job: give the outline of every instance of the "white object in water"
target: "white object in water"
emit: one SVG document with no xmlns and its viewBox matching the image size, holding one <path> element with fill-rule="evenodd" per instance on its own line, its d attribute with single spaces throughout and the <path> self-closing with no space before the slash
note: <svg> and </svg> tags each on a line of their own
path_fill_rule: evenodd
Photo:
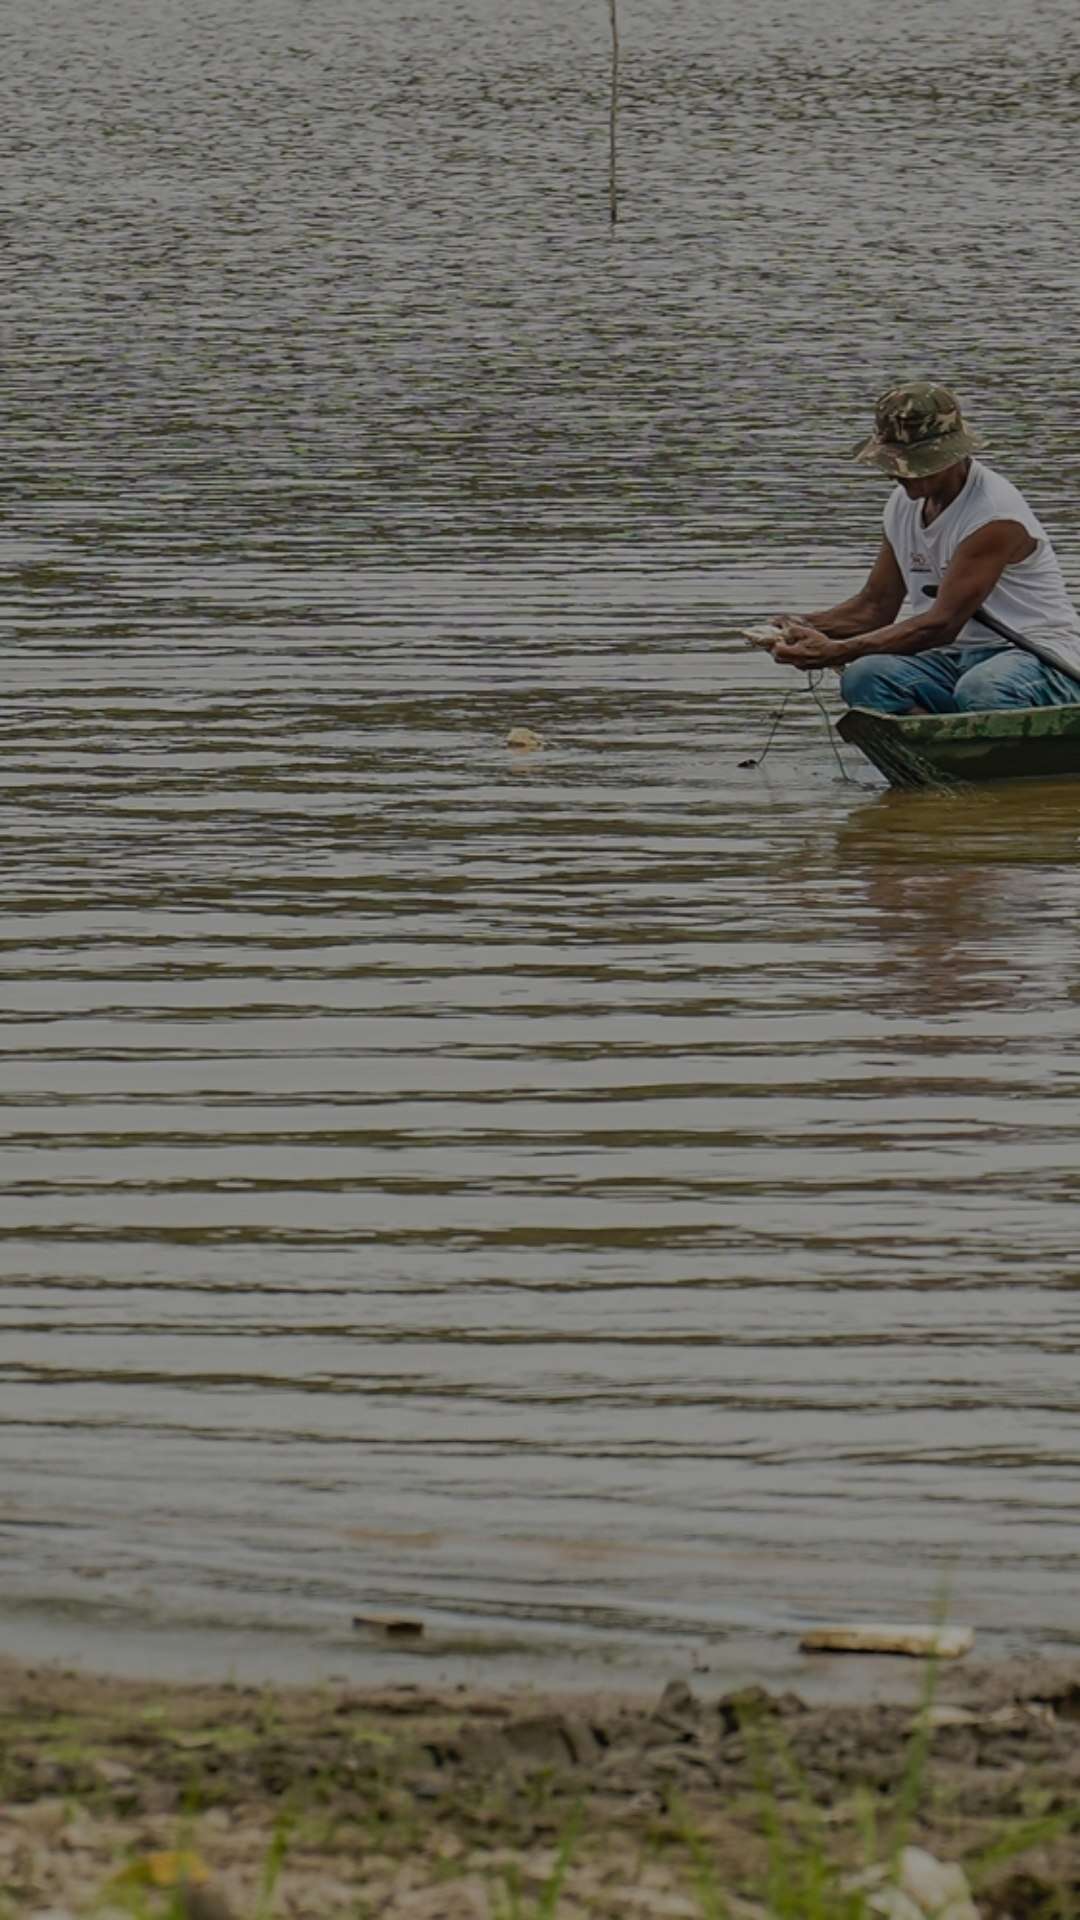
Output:
<svg viewBox="0 0 1080 1920">
<path fill-rule="evenodd" d="M 542 749 L 545 743 L 542 737 L 529 727 L 513 727 L 508 735 L 506 743 L 508 747 L 529 752 Z"/>
<path fill-rule="evenodd" d="M 952 1627 L 867 1623 L 852 1625 L 829 1625 L 807 1631 L 801 1638 L 800 1644 L 803 1651 L 871 1654 L 875 1653 L 951 1659 L 961 1657 L 970 1651 L 974 1643 L 974 1631 L 967 1627 Z"/>
</svg>

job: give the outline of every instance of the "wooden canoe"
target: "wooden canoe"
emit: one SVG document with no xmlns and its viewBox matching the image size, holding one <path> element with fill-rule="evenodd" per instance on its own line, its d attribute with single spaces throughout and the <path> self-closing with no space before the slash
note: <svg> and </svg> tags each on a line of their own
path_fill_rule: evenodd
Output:
<svg viewBox="0 0 1080 1920">
<path fill-rule="evenodd" d="M 1080 705 L 934 715 L 924 714 L 889 715 L 852 707 L 839 719 L 837 731 L 844 740 L 858 748 L 884 775 L 892 786 L 904 788 L 948 787 L 985 781 L 1024 778 L 1080 777 Z"/>
</svg>

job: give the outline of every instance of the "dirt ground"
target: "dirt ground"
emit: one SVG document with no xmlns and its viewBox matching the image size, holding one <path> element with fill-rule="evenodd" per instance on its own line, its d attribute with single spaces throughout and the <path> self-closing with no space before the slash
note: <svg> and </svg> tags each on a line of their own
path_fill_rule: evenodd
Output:
<svg viewBox="0 0 1080 1920">
<path fill-rule="evenodd" d="M 673 1681 L 660 1699 L 546 1698 L 400 1688 L 375 1692 L 149 1685 L 0 1663 L 0 1916 L 60 1915 L 184 1911 L 194 1920 L 274 1914 L 302 1920 L 505 1920 L 557 1914 L 559 1920 L 699 1920 L 710 1914 L 760 1912 L 779 1840 L 768 1832 L 775 1816 L 795 1849 L 820 1850 L 851 1867 L 885 1847 L 907 1800 L 915 1801 L 909 1838 L 968 1869 L 980 1913 L 993 1920 L 1080 1913 L 1080 1669 L 1033 1665 L 947 1674 L 926 1719 L 924 1762 L 910 1706 L 811 1706 L 755 1688 L 712 1699 Z M 179 1901 L 167 1889 L 178 1877 L 188 1882 Z"/>
</svg>

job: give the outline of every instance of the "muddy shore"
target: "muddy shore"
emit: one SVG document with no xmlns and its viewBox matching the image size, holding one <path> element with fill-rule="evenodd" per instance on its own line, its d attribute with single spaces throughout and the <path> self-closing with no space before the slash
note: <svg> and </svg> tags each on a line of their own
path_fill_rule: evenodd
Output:
<svg viewBox="0 0 1080 1920">
<path fill-rule="evenodd" d="M 489 1920 L 538 1914 L 678 1920 L 724 1911 L 761 1911 L 777 1839 L 767 1833 L 774 1813 L 799 1846 L 811 1843 L 848 1868 L 865 1863 L 871 1822 L 882 1847 L 911 1798 L 910 1839 L 967 1868 L 980 1913 L 992 1920 L 1073 1914 L 1080 1891 L 1080 1850 L 1073 1815 L 1080 1806 L 1080 1666 L 1034 1665 L 944 1672 L 924 1724 L 925 1761 L 911 1765 L 919 1721 L 909 1705 L 814 1705 L 752 1686 L 719 1696 L 674 1681 L 660 1697 L 498 1695 L 403 1686 L 376 1691 L 144 1684 L 0 1662 L 0 1915 L 156 1912 L 187 1910 L 197 1920 L 270 1912 L 295 1920 Z M 180 1853 L 191 1881 L 182 1910 L 166 1886 Z"/>
</svg>

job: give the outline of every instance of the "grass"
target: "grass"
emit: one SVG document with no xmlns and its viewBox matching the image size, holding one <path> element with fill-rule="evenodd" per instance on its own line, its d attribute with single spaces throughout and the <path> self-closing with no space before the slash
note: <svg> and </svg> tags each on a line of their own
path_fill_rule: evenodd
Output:
<svg viewBox="0 0 1080 1920">
<path fill-rule="evenodd" d="M 520 1878 L 512 1869 L 504 1875 L 503 1889 L 495 1895 L 493 1920 L 556 1920 L 561 1896 L 582 1826 L 582 1813 L 579 1807 L 565 1829 L 560 1842 L 553 1870 L 539 1891 L 526 1898 L 522 1895 Z"/>
<path fill-rule="evenodd" d="M 92 1815 L 107 1846 L 127 1821 L 122 1795 L 76 1784 L 93 1776 L 94 1761 L 123 1749 L 125 1764 L 171 1787 L 182 1810 L 159 1855 L 141 1851 L 102 1875 L 102 1903 L 137 1920 L 191 1920 L 187 1892 L 201 1884 L 200 1837 L 223 1834 L 236 1870 L 244 1869 L 249 1891 L 234 1920 L 273 1920 L 308 1882 L 316 1893 L 321 1873 L 335 1890 L 318 1920 L 362 1920 L 396 1911 L 392 1883 L 403 1870 L 412 1890 L 448 1891 L 463 1874 L 486 1885 L 491 1920 L 556 1920 L 593 1911 L 617 1920 L 619 1889 L 636 1886 L 643 1920 L 651 1883 L 691 1901 L 701 1920 L 740 1920 L 746 1899 L 759 1903 L 772 1920 L 871 1920 L 870 1890 L 857 1877 L 871 1867 L 896 1884 L 904 1849 L 920 1831 L 947 1836 L 930 1846 L 943 1858 L 962 1851 L 974 1894 L 1034 1849 L 1052 1848 L 1080 1830 L 1080 1818 L 1043 1774 L 1012 1794 L 1013 1819 L 984 1820 L 973 1844 L 971 1818 L 944 1799 L 930 1769 L 936 1672 L 931 1664 L 911 1731 L 891 1779 L 820 1806 L 784 1733 L 767 1714 L 743 1718 L 746 1788 L 739 1799 L 685 1804 L 669 1793 L 664 1810 L 627 1825 L 582 1802 L 568 1813 L 567 1784 L 540 1770 L 523 1781 L 495 1770 L 485 1779 L 447 1773 L 419 1801 L 410 1787 L 401 1737 L 358 1715 L 336 1721 L 336 1745 L 325 1737 L 332 1706 L 309 1724 L 284 1716 L 270 1696 L 253 1702 L 246 1727 L 219 1718 L 175 1728 L 155 1708 L 127 1719 L 127 1728 L 155 1726 L 161 1745 L 123 1744 L 123 1727 L 55 1715 L 36 1728 L 20 1726 L 18 1743 L 72 1770 L 73 1783 L 61 1787 L 72 1821 Z M 0 1920 L 65 1902 L 54 1894 L 29 1899 L 0 1865 Z M 261 1737 L 289 1751 L 288 1783 L 278 1793 L 256 1748 Z M 1069 1890 L 1043 1888 L 1042 1920 L 1080 1920 Z M 346 1900 L 343 1884 L 370 1860 L 372 1876 Z M 56 1784 L 23 1795 L 59 1804 Z M 266 1808 L 277 1809 L 268 1832 Z"/>
<path fill-rule="evenodd" d="M 287 1853 L 292 1823 L 288 1815 L 282 1815 L 276 1824 L 263 1867 L 253 1920 L 270 1920 L 273 1910 L 275 1893 Z"/>
<path fill-rule="evenodd" d="M 756 1786 L 754 1806 L 766 1847 L 767 1867 L 761 1882 L 749 1891 L 774 1920 L 875 1920 L 874 1895 L 900 1884 L 904 1855 L 926 1792 L 938 1664 L 933 1658 L 926 1665 L 923 1693 L 885 1833 L 875 1797 L 868 1789 L 858 1795 L 861 1863 L 856 1867 L 835 1861 L 826 1814 L 815 1802 L 793 1758 L 781 1739 L 770 1738 L 767 1724 L 753 1723 L 744 1729 L 751 1743 Z M 991 1875 L 1037 1847 L 1042 1848 L 1080 1829 L 1080 1807 L 1004 1824 L 991 1841 L 965 1863 L 970 1885 L 976 1893 Z M 708 1844 L 684 1808 L 677 1813 L 691 1868 L 691 1880 L 703 1920 L 733 1920 L 733 1906 L 710 1855 Z M 1044 1920 L 1080 1920 L 1080 1911 L 1069 1890 L 1062 1887 Z M 869 1872 L 878 1875 L 871 1885 L 860 1884 Z"/>
<path fill-rule="evenodd" d="M 858 1875 L 833 1859 L 825 1818 L 807 1797 L 792 1801 L 771 1790 L 757 1801 L 768 1864 L 764 1877 L 734 1899 L 724 1885 L 707 1838 L 683 1810 L 678 1810 L 678 1829 L 688 1864 L 687 1889 L 696 1900 L 701 1920 L 739 1920 L 747 1899 L 761 1903 L 772 1920 L 876 1920 L 870 1889 L 853 1883 Z M 491 1920 L 558 1920 L 578 1846 L 586 1836 L 580 1810 L 568 1823 L 560 1839 L 553 1868 L 540 1886 L 526 1885 L 524 1875 L 514 1867 L 502 1868 L 498 1880 L 491 1882 Z M 128 1913 L 132 1920 L 190 1920 L 184 1884 L 199 1885 L 202 1873 L 180 1871 L 173 1887 L 158 1887 L 136 1863 L 111 1880 L 102 1895 L 111 1909 Z M 966 1865 L 975 1892 L 987 1876 L 1036 1847 L 1043 1847 L 1080 1825 L 1075 1812 L 1008 1824 Z M 236 1920 L 273 1920 L 280 1880 L 289 1852 L 293 1823 L 282 1815 L 267 1848 L 254 1901 Z M 1038 1909 L 1048 1920 L 1077 1920 L 1077 1908 L 1064 1888 L 1051 1903 Z M 897 1883 L 900 1853 L 885 1862 L 877 1848 L 864 1857 L 864 1866 L 887 1866 L 885 1885 Z M 347 1920 L 366 1920 L 368 1909 L 359 1891 Z M 197 1863 L 187 1844 L 177 1847 L 176 1859 Z M 14 1920 L 16 1909 L 0 1900 L 0 1920 Z M 341 1909 L 324 1920 L 346 1920 Z M 432 1876 L 435 1882 L 453 1879 L 452 1874 Z M 574 1888 L 573 1911 L 582 1910 Z"/>
</svg>

